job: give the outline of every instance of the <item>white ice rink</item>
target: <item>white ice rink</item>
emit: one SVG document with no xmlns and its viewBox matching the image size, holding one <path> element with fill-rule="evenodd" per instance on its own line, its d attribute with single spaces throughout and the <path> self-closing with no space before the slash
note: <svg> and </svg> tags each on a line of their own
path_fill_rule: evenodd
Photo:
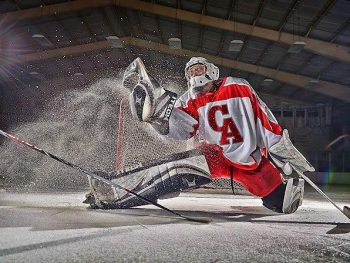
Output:
<svg viewBox="0 0 350 263">
<path fill-rule="evenodd" d="M 193 193 L 183 193 L 177 198 L 159 201 L 162 205 L 188 216 L 204 216 L 213 218 L 213 222 L 209 224 L 196 223 L 177 218 L 151 205 L 133 209 L 117 210 L 89 210 L 86 205 L 81 203 L 84 198 L 84 193 L 28 193 L 0 192 L 0 262 L 338 262 L 350 262 L 350 221 L 330 204 L 321 198 L 311 188 L 306 190 L 306 197 L 302 206 L 296 213 L 288 215 L 279 215 L 262 207 L 261 200 L 256 198 L 223 194 Z M 350 194 L 349 188 L 327 193 L 341 206 L 350 204 Z"/>
</svg>

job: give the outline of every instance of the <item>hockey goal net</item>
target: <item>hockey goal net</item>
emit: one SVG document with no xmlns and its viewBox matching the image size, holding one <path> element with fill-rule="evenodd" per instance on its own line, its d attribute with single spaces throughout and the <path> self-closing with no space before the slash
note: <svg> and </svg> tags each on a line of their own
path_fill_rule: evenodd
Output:
<svg viewBox="0 0 350 263">
<path fill-rule="evenodd" d="M 171 154 L 183 152 L 187 150 L 193 149 L 194 141 L 177 141 L 165 138 L 157 133 L 149 124 L 140 122 L 133 119 L 129 106 L 128 97 L 124 97 L 120 102 L 119 106 L 117 132 L 116 133 L 116 154 L 115 167 L 117 170 L 129 167 L 137 166 L 141 163 L 146 163 L 149 161 L 158 159 Z M 234 194 L 245 195 L 249 195 L 249 192 L 239 183 L 233 180 L 226 178 L 217 178 L 212 180 L 212 182 L 202 187 L 202 189 L 210 189 L 221 190 L 224 192 L 233 192 Z"/>
</svg>

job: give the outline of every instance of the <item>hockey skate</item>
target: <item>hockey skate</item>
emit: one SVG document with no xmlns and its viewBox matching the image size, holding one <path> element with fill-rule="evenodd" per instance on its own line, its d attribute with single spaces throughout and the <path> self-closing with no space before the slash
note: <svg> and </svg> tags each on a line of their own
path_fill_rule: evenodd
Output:
<svg viewBox="0 0 350 263">
<path fill-rule="evenodd" d="M 282 212 L 287 214 L 294 213 L 298 208 L 298 207 L 302 205 L 303 198 L 304 192 L 304 180 L 300 178 L 291 178 L 286 180 L 286 187 L 285 192 L 282 209 Z"/>
<path fill-rule="evenodd" d="M 203 185 L 211 182 L 209 169 L 204 156 L 200 150 L 192 150 L 184 153 L 171 155 L 162 160 L 153 162 L 147 165 L 141 165 L 138 167 L 111 173 L 104 177 L 110 180 L 114 183 L 122 186 L 150 200 L 155 202 L 159 199 L 164 199 L 178 196 L 182 190 L 197 188 Z M 89 178 L 91 193 L 87 194 L 86 199 L 83 203 L 89 203 L 91 208 L 112 209 L 116 209 L 129 208 L 147 204 L 149 203 L 124 190 L 112 187 L 97 179 Z"/>
</svg>

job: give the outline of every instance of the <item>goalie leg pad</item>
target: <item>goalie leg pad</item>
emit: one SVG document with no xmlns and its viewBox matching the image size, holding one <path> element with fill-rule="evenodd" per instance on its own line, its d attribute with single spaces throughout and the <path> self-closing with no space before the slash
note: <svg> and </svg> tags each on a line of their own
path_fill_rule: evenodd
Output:
<svg viewBox="0 0 350 263">
<path fill-rule="evenodd" d="M 303 198 L 304 192 L 304 180 L 299 178 L 289 178 L 283 183 L 278 186 L 273 192 L 266 196 L 262 198 L 263 205 L 269 209 L 275 212 L 288 214 L 293 213 L 298 209 L 298 207 L 302 205 Z"/>
<path fill-rule="evenodd" d="M 200 186 L 211 182 L 209 170 L 204 155 L 197 155 L 198 151 L 189 151 L 184 159 L 171 161 L 171 157 L 166 159 L 160 163 L 153 163 L 151 166 L 139 167 L 132 170 L 122 172 L 117 175 L 113 174 L 112 182 L 122 186 L 150 200 L 155 201 L 159 199 L 163 199 L 176 196 L 182 191 L 186 189 L 197 188 Z M 149 203 L 126 191 L 112 187 L 103 183 L 96 179 L 91 179 L 91 191 L 95 199 L 90 203 L 93 208 L 115 209 L 122 208 L 128 208 L 147 204 Z"/>
<path fill-rule="evenodd" d="M 290 213 L 294 213 L 298 208 L 298 207 L 302 205 L 303 198 L 304 192 L 304 179 L 298 178 L 291 178 L 287 180 L 285 193 L 284 197 L 283 202 L 282 212 L 288 214 Z"/>
</svg>

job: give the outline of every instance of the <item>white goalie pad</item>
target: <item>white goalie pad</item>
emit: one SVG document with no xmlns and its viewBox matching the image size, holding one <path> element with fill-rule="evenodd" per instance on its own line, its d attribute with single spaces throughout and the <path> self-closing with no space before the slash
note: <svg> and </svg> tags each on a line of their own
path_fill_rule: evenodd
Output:
<svg viewBox="0 0 350 263">
<path fill-rule="evenodd" d="M 147 165 L 141 165 L 135 168 L 110 173 L 107 178 L 114 183 L 132 191 L 150 200 L 155 201 L 159 199 L 163 199 L 177 196 L 182 190 L 201 187 L 200 186 L 211 182 L 210 174 L 208 166 L 204 156 L 200 150 L 193 150 L 169 156 L 163 160 L 152 162 Z M 89 203 L 92 207 L 107 208 L 128 208 L 136 206 L 148 204 L 147 202 L 124 190 L 115 188 L 102 182 L 97 179 L 90 179 L 90 184 L 91 192 L 94 196 L 93 203 Z"/>
<path fill-rule="evenodd" d="M 287 214 L 294 213 L 298 208 L 298 207 L 302 205 L 304 193 L 304 180 L 300 178 L 291 178 L 286 181 L 286 188 L 283 202 L 282 211 L 282 212 Z"/>
<path fill-rule="evenodd" d="M 290 175 L 292 172 L 291 164 L 293 166 L 301 172 L 312 172 L 316 170 L 314 168 L 306 159 L 294 146 L 291 141 L 289 137 L 288 131 L 285 129 L 281 138 L 279 142 L 270 147 L 269 152 L 272 159 L 277 166 L 283 169 L 283 170 L 286 175 Z"/>
</svg>

